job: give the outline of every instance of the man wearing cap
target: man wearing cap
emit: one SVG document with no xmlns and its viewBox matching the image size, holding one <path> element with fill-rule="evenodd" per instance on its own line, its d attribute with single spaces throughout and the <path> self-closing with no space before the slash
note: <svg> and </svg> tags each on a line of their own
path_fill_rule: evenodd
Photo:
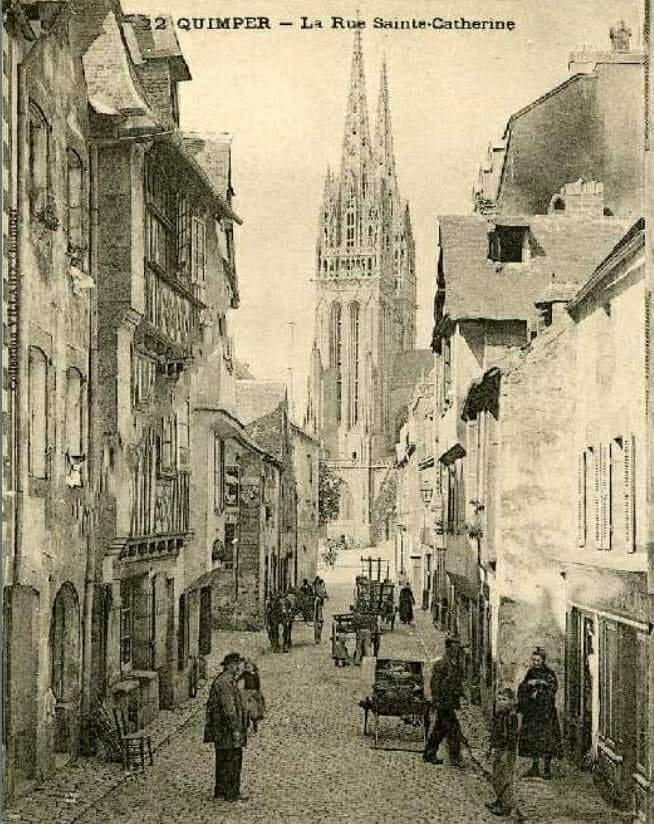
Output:
<svg viewBox="0 0 654 824">
<path fill-rule="evenodd" d="M 242 695 L 237 683 L 244 661 L 238 653 L 229 653 L 222 661 L 223 670 L 213 681 L 206 707 L 205 742 L 214 744 L 215 752 L 215 777 L 214 796 L 231 802 L 244 799 L 240 793 L 240 783 L 242 764 L 242 751 L 247 739 L 247 714 Z"/>
<path fill-rule="evenodd" d="M 463 694 L 463 668 L 461 662 L 462 651 L 458 638 L 447 638 L 445 644 L 445 656 L 434 663 L 430 685 L 432 706 L 435 710 L 436 716 L 433 728 L 428 738 L 422 758 L 428 763 L 441 764 L 441 760 L 437 758 L 438 750 L 443 740 L 447 740 L 449 759 L 452 766 L 463 767 L 461 752 L 461 731 L 456 712 L 460 707 L 460 700 Z"/>
</svg>

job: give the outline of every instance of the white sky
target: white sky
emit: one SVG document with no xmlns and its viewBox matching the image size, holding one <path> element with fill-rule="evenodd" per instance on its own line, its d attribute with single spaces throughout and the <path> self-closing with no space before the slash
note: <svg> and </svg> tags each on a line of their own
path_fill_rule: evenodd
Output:
<svg viewBox="0 0 654 824">
<path fill-rule="evenodd" d="M 233 177 L 236 194 L 235 208 L 245 222 L 237 231 L 237 260 L 242 306 L 229 317 L 236 340 L 236 353 L 260 379 L 286 380 L 290 364 L 293 368 L 297 418 L 301 415 L 313 327 L 315 239 L 326 164 L 339 167 L 353 33 L 327 28 L 331 14 L 368 20 L 363 40 L 370 118 L 373 129 L 382 53 L 387 57 L 396 161 L 401 194 L 410 200 L 417 253 L 418 295 L 418 348 L 429 346 L 435 269 L 434 221 L 439 213 L 469 212 L 471 191 L 481 157 L 489 141 L 500 137 L 509 115 L 567 77 L 568 52 L 585 45 L 609 48 L 608 28 L 623 17 L 639 41 L 644 0 L 361 0 L 356 2 L 285 0 L 123 0 L 125 11 L 168 14 L 177 17 L 268 15 L 273 30 L 177 32 L 194 80 L 181 85 L 181 128 L 233 134 Z M 371 28 L 374 16 L 390 18 L 460 17 L 516 20 L 514 32 L 381 31 Z M 326 28 L 300 31 L 299 16 L 324 19 Z M 294 28 L 277 27 L 278 20 L 296 20 Z M 295 322 L 293 352 L 290 345 L 291 322 Z"/>
</svg>

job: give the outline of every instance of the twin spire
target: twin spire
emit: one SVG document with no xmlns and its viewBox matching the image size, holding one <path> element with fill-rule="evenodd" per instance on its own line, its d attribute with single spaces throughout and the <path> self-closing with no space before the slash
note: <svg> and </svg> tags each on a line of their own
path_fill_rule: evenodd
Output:
<svg viewBox="0 0 654 824">
<path fill-rule="evenodd" d="M 344 181 L 350 172 L 358 177 L 364 169 L 370 177 L 378 171 L 372 165 L 379 165 L 379 172 L 383 172 L 387 184 L 396 189 L 395 170 L 386 60 L 384 58 L 381 71 L 374 145 L 371 145 L 362 44 L 360 31 L 355 32 L 350 79 L 341 164 L 341 180 Z"/>
</svg>

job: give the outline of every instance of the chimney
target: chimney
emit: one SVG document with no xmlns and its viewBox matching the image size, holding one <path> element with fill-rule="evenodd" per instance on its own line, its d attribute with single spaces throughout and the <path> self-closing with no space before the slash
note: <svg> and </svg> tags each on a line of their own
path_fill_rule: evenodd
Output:
<svg viewBox="0 0 654 824">
<path fill-rule="evenodd" d="M 629 52 L 631 40 L 632 32 L 626 25 L 623 19 L 614 26 L 610 28 L 610 32 L 611 48 L 613 52 Z"/>
<path fill-rule="evenodd" d="M 548 208 L 548 214 L 564 216 L 569 218 L 586 219 L 597 219 L 604 216 L 604 191 L 602 182 L 592 181 L 584 181 L 580 179 L 575 182 L 570 182 L 561 187 L 560 191 L 553 195 Z"/>
</svg>

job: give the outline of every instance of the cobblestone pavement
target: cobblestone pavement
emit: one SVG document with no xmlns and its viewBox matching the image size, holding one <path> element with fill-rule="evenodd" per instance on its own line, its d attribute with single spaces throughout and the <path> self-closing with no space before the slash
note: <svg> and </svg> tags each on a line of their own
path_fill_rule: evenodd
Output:
<svg viewBox="0 0 654 824">
<path fill-rule="evenodd" d="M 156 763 L 143 774 L 125 775 L 117 766 L 84 760 L 79 767 L 66 770 L 6 813 L 7 821 L 122 824 L 233 822 L 304 822 L 360 822 L 382 824 L 408 819 L 418 824 L 442 821 L 451 824 L 481 824 L 497 820 L 485 810 L 484 802 L 493 798 L 487 781 L 467 753 L 465 770 L 423 764 L 420 756 L 421 732 L 394 719 L 383 719 L 380 746 L 390 749 L 373 749 L 371 739 L 362 735 L 362 713 L 357 703 L 369 690 L 365 668 L 335 668 L 330 656 L 328 615 L 321 646 L 313 645 L 311 628 L 297 624 L 292 655 L 271 654 L 262 634 L 218 633 L 210 671 L 212 677 L 223 654 L 233 648 L 258 659 L 269 714 L 258 734 L 250 738 L 245 755 L 243 790 L 250 797 L 246 803 L 234 805 L 212 800 L 213 750 L 202 742 L 206 684 L 195 701 L 175 713 L 163 713 L 155 729 Z M 521 780 L 519 788 L 520 809 L 527 820 L 556 824 L 617 824 L 621 819 L 607 809 L 576 772 L 561 773 L 554 782 Z M 417 628 L 400 627 L 383 636 L 381 657 L 432 658 L 440 654 L 443 639 L 420 612 Z M 485 730 L 476 707 L 464 707 L 461 721 L 475 757 L 481 760 L 485 745 Z M 329 612 L 346 610 L 351 600 L 351 584 L 331 582 Z"/>
</svg>

